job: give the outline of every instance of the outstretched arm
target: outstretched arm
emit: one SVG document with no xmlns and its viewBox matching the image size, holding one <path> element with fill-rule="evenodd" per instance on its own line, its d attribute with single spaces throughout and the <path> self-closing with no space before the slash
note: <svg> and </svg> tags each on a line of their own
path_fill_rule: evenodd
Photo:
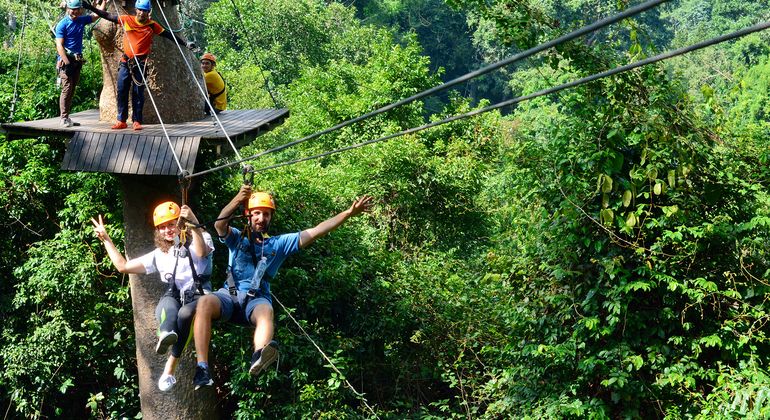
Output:
<svg viewBox="0 0 770 420">
<path fill-rule="evenodd" d="M 83 2 L 83 7 L 88 10 L 92 12 L 97 16 L 106 20 L 108 20 L 114 23 L 119 23 L 118 15 L 114 15 L 106 12 L 106 5 L 107 1 L 103 0 L 100 8 L 96 8 L 87 1 Z"/>
<path fill-rule="evenodd" d="M 326 220 L 315 227 L 305 230 L 300 233 L 299 244 L 299 248 L 301 249 L 311 244 L 316 240 L 334 230 L 340 226 L 352 217 L 358 216 L 362 213 L 371 213 L 371 207 L 376 204 L 371 202 L 372 197 L 367 194 L 363 197 L 354 201 L 350 208 L 342 212 L 337 215 Z"/>
<path fill-rule="evenodd" d="M 98 237 L 103 242 L 111 260 L 120 273 L 142 274 L 146 273 L 144 266 L 138 259 L 126 260 L 124 256 L 117 250 L 106 230 L 101 216 L 100 214 L 98 222 L 93 218 L 90 219 L 95 227 L 94 230 Z"/>
<path fill-rule="evenodd" d="M 218 218 L 214 225 L 218 235 L 224 239 L 231 233 L 229 226 L 229 222 L 232 217 L 232 213 L 237 209 L 240 204 L 248 200 L 252 193 L 252 189 L 250 185 L 243 185 L 239 191 L 231 201 L 222 209 Z"/>
</svg>

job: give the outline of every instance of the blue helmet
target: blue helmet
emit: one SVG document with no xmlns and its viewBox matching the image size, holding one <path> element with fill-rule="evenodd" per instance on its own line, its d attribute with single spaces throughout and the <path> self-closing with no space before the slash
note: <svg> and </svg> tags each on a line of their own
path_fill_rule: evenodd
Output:
<svg viewBox="0 0 770 420">
<path fill-rule="evenodd" d="M 72 9 L 82 8 L 82 4 L 81 0 L 67 0 L 66 3 L 67 8 Z"/>
<path fill-rule="evenodd" d="M 153 10 L 152 9 L 152 5 L 150 0 L 136 0 L 135 7 L 135 9 L 139 9 L 149 11 Z"/>
</svg>

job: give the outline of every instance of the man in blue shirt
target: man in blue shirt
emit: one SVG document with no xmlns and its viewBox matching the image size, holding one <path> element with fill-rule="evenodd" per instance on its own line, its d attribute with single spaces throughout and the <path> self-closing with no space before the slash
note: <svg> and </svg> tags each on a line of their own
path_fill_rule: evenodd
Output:
<svg viewBox="0 0 770 420">
<path fill-rule="evenodd" d="M 60 126 L 65 127 L 76 125 L 69 117 L 72 101 L 76 87 L 79 81 L 82 67 L 84 61 L 82 54 L 83 34 L 85 26 L 94 22 L 100 18 L 96 15 L 82 16 L 82 0 L 66 0 L 66 15 L 57 25 L 55 29 L 56 45 L 58 54 L 57 61 L 57 68 L 62 81 L 62 91 L 60 97 Z M 106 0 L 102 0 L 100 10 L 106 9 Z"/>
<path fill-rule="evenodd" d="M 230 250 L 227 286 L 214 293 L 204 296 L 199 300 L 194 327 L 194 334 L 198 364 L 194 380 L 195 390 L 213 384 L 207 361 L 211 334 L 211 321 L 232 323 L 255 328 L 254 337 L 255 352 L 253 353 L 249 373 L 256 376 L 279 358 L 279 345 L 273 340 L 273 312 L 269 281 L 273 278 L 284 259 L 312 243 L 319 238 L 336 229 L 352 217 L 371 212 L 372 197 L 368 195 L 354 201 L 350 208 L 312 228 L 300 232 L 270 237 L 267 232 L 275 214 L 275 205 L 271 196 L 263 192 L 252 193 L 252 188 L 245 184 L 227 206 L 223 208 L 215 225 L 217 232 Z M 229 226 L 229 221 L 238 207 L 248 200 L 249 228 L 244 232 Z"/>
</svg>

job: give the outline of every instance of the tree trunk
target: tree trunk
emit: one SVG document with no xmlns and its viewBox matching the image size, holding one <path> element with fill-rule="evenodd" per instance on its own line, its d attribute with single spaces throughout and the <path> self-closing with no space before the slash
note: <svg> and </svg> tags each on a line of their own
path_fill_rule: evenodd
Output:
<svg viewBox="0 0 770 420">
<path fill-rule="evenodd" d="M 184 352 L 176 371 L 177 384 L 168 392 L 160 392 L 156 384 L 163 371 L 168 355 L 155 354 L 159 324 L 155 318 L 155 309 L 166 288 L 166 284 L 161 282 L 157 273 L 147 275 L 129 275 L 130 280 L 136 342 L 136 348 L 142 416 L 144 420 L 189 419 L 220 419 L 216 407 L 216 388 L 212 386 L 195 391 L 192 383 L 197 360 L 193 357 L 194 346 L 192 342 Z M 126 253 L 128 258 L 136 258 L 154 249 L 152 215 L 155 206 L 165 201 L 181 202 L 181 195 L 176 177 L 162 176 L 120 176 L 124 216 Z"/>
<path fill-rule="evenodd" d="M 159 36 L 154 36 L 148 59 L 143 117 L 146 124 L 156 124 L 160 121 L 151 102 L 153 98 L 164 123 L 175 123 L 199 120 L 203 118 L 204 100 L 201 90 L 194 82 L 196 78 L 205 92 L 205 83 L 199 60 L 182 44 L 183 58 L 175 42 Z M 100 46 L 102 60 L 104 84 L 100 100 L 100 117 L 102 121 L 117 122 L 116 90 L 119 65 L 124 49 L 130 47 L 123 45 L 123 29 L 118 25 L 103 19 L 96 24 L 94 35 Z M 161 11 L 160 7 L 154 0 L 151 18 L 166 28 L 177 29 L 181 27 L 177 7 L 169 0 Z M 136 15 L 132 1 L 125 1 L 124 7 L 121 0 L 110 3 L 107 9 L 108 13 Z M 195 74 L 194 79 L 184 59 L 186 58 Z M 129 99 L 129 120 L 131 116 L 131 103 Z M 137 75 L 137 81 L 142 79 Z"/>
</svg>

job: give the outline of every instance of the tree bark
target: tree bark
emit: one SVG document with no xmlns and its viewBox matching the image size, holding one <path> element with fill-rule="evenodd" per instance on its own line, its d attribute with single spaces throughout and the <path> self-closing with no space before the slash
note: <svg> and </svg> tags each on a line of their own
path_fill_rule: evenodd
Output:
<svg viewBox="0 0 770 420">
<path fill-rule="evenodd" d="M 216 388 L 212 386 L 195 391 L 192 384 L 197 360 L 193 357 L 194 346 L 192 341 L 181 357 L 176 373 L 177 384 L 168 392 L 160 392 L 156 384 L 163 371 L 168 355 L 157 355 L 155 350 L 159 325 L 155 317 L 155 309 L 167 286 L 161 281 L 157 273 L 147 275 L 129 275 L 130 280 L 136 342 L 136 348 L 142 416 L 143 420 L 195 419 L 218 420 L 219 415 L 216 409 Z M 165 201 L 181 202 L 181 195 L 176 177 L 162 176 L 132 176 L 124 175 L 120 177 L 124 216 L 126 253 L 128 258 L 136 258 L 154 249 L 152 214 L 154 207 Z"/>
<path fill-rule="evenodd" d="M 203 118 L 204 100 L 202 92 L 196 84 L 196 78 L 205 92 L 205 82 L 199 61 L 185 46 L 181 44 L 181 55 L 176 43 L 160 36 L 154 36 L 148 59 L 143 117 L 145 124 L 156 124 L 160 121 L 152 103 L 153 98 L 163 123 L 175 123 L 199 120 Z M 104 79 L 104 83 L 100 99 L 100 120 L 112 122 L 117 121 L 116 89 L 119 65 L 124 49 L 130 47 L 123 45 L 123 29 L 118 24 L 102 19 L 95 25 L 94 36 L 100 46 Z M 167 6 L 160 10 L 160 6 L 153 0 L 153 11 L 150 18 L 166 28 L 177 29 L 181 27 L 178 10 L 173 1 L 166 2 Z M 124 7 L 121 0 L 110 2 L 107 9 L 108 13 L 136 15 L 132 1 L 126 1 Z M 131 104 L 129 99 L 129 121 L 131 117 Z M 185 63 L 185 57 L 190 66 Z M 195 76 L 190 71 L 191 67 Z"/>
</svg>

